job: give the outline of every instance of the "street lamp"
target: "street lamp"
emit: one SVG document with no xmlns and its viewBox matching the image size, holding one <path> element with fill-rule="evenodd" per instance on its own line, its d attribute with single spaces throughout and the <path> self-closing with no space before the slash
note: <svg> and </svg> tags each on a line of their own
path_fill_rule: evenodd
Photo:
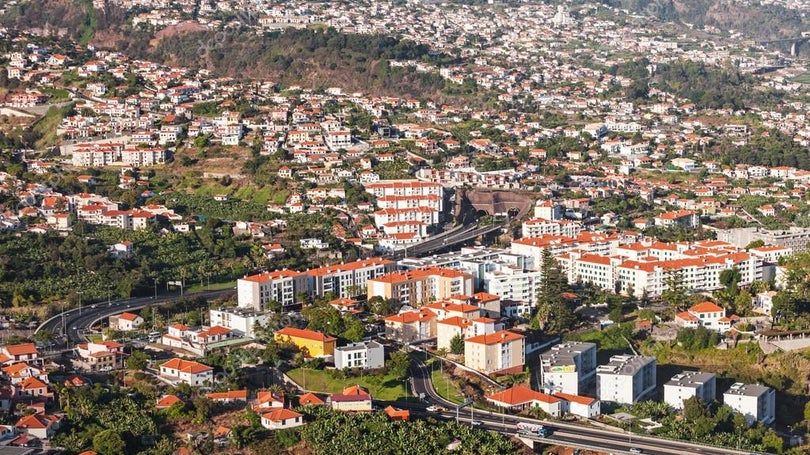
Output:
<svg viewBox="0 0 810 455">
<path fill-rule="evenodd" d="M 79 297 L 79 316 L 81 316 L 82 312 L 82 297 L 83 291 L 77 291 L 77 293 Z"/>
<path fill-rule="evenodd" d="M 112 284 L 108 284 L 107 286 L 108 290 L 108 306 L 111 306 L 111 288 Z"/>
</svg>

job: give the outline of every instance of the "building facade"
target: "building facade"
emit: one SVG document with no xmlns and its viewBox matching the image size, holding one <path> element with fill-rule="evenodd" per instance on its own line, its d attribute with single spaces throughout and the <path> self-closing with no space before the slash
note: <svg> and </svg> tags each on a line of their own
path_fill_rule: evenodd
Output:
<svg viewBox="0 0 810 455">
<path fill-rule="evenodd" d="M 600 401 L 607 401 L 624 404 L 632 404 L 651 396 L 656 390 L 656 360 L 652 357 L 623 355 L 611 356 L 609 364 L 597 366 L 597 393 Z"/>
</svg>

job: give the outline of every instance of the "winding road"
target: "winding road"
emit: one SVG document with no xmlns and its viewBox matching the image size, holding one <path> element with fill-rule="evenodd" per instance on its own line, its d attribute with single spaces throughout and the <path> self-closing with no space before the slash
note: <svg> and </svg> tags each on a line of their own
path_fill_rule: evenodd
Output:
<svg viewBox="0 0 810 455">
<path fill-rule="evenodd" d="M 520 435 L 525 441 L 584 449 L 605 451 L 615 454 L 633 454 L 630 449 L 640 449 L 642 454 L 663 455 L 748 455 L 752 452 L 729 449 L 626 433 L 619 429 L 613 430 L 556 421 L 544 421 L 489 411 L 475 410 L 471 408 L 457 409 L 457 405 L 443 398 L 436 392 L 431 379 L 431 371 L 421 360 L 415 359 L 411 366 L 411 386 L 415 396 L 424 396 L 425 401 L 445 407 L 446 411 L 428 413 L 435 416 L 467 423 L 474 421 L 481 422 L 481 428 L 501 433 L 510 436 L 515 436 L 517 424 L 523 422 L 547 425 L 555 429 L 548 438 Z M 426 413 L 427 404 L 421 404 L 397 402 L 396 406 Z"/>
<path fill-rule="evenodd" d="M 133 298 L 99 303 L 69 310 L 59 314 L 43 322 L 36 330 L 38 332 L 42 330 L 50 330 L 57 334 L 62 334 L 63 327 L 66 327 L 66 341 L 69 348 L 75 344 L 87 341 L 83 334 L 97 321 L 125 311 L 134 311 L 150 305 L 159 306 L 175 301 L 181 297 L 178 293 L 161 295 L 156 298 L 148 297 Z M 206 291 L 186 294 L 182 297 L 194 297 L 215 298 L 236 293 L 233 289 Z"/>
</svg>

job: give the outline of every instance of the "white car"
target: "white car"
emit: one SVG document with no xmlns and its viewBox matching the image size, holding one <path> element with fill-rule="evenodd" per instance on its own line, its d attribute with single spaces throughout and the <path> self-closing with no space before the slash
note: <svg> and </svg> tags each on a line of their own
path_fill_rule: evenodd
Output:
<svg viewBox="0 0 810 455">
<path fill-rule="evenodd" d="M 479 426 L 483 425 L 483 422 L 479 420 L 473 420 L 472 422 L 471 420 L 471 425 L 474 426 Z"/>
</svg>

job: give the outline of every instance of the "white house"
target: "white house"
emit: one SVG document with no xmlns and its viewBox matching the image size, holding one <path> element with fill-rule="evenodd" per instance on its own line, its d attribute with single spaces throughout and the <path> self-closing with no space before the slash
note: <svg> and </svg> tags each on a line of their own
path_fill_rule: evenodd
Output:
<svg viewBox="0 0 810 455">
<path fill-rule="evenodd" d="M 109 316 L 109 326 L 111 330 L 126 331 L 134 330 L 141 326 L 144 322 L 144 319 L 140 316 L 133 313 L 126 312 L 118 315 Z"/>
<path fill-rule="evenodd" d="M 524 386 L 518 385 L 485 397 L 489 403 L 498 407 L 520 410 L 538 407 L 546 413 L 553 417 L 558 417 L 562 415 L 562 399 L 540 392 L 535 391 Z"/>
<path fill-rule="evenodd" d="M 706 301 L 693 306 L 686 311 L 676 315 L 675 320 L 678 325 L 685 327 L 695 328 L 699 326 L 703 326 L 708 329 L 720 332 L 724 332 L 730 329 L 734 322 L 739 319 L 736 315 L 726 316 L 726 310 L 712 302 Z"/>
<path fill-rule="evenodd" d="M 211 326 L 219 326 L 227 328 L 233 331 L 235 336 L 251 338 L 255 336 L 254 330 L 257 324 L 265 325 L 269 318 L 269 314 L 265 312 L 260 312 L 244 308 L 227 308 L 213 309 L 209 310 L 209 318 Z"/>
<path fill-rule="evenodd" d="M 600 401 L 595 398 L 559 392 L 555 392 L 553 396 L 562 400 L 561 403 L 561 409 L 562 413 L 568 413 L 582 418 L 591 419 L 595 418 L 601 414 L 601 406 Z"/>
<path fill-rule="evenodd" d="M 290 409 L 284 408 L 277 408 L 261 415 L 261 423 L 263 427 L 272 430 L 297 427 L 304 424 L 303 415 L 296 412 Z"/>
<path fill-rule="evenodd" d="M 193 386 L 197 386 L 209 383 L 213 380 L 213 368 L 197 362 L 174 358 L 160 365 L 160 376 L 173 381 L 185 383 Z"/>
<path fill-rule="evenodd" d="M 384 367 L 384 346 L 374 341 L 361 342 L 335 348 L 334 359 L 336 369 L 351 368 L 371 369 L 378 368 Z"/>
</svg>

